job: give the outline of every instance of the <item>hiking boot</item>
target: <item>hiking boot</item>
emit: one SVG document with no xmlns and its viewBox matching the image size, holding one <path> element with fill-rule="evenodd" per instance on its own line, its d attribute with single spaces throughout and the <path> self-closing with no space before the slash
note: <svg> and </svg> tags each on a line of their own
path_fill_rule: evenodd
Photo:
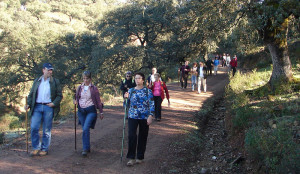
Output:
<svg viewBox="0 0 300 174">
<path fill-rule="evenodd" d="M 39 156 L 39 151 L 41 150 L 34 150 L 30 152 L 30 156 L 32 157 L 35 156 Z"/>
<path fill-rule="evenodd" d="M 138 164 L 144 163 L 143 162 L 142 158 L 141 160 L 139 159 L 138 159 L 137 159 L 135 163 Z"/>
<path fill-rule="evenodd" d="M 135 159 L 131 159 L 127 162 L 127 166 L 133 166 L 135 164 L 136 160 Z"/>
<path fill-rule="evenodd" d="M 39 156 L 44 156 L 48 155 L 48 151 L 40 151 L 39 154 Z"/>
</svg>

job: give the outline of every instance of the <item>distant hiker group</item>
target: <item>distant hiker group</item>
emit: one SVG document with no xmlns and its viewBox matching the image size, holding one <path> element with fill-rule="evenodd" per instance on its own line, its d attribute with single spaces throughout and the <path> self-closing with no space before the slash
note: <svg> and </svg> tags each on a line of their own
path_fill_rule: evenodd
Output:
<svg viewBox="0 0 300 174">
<path fill-rule="evenodd" d="M 197 83 L 198 89 L 198 93 L 201 94 L 201 88 L 203 85 L 203 91 L 205 92 L 207 91 L 207 87 L 206 82 L 208 75 L 212 75 L 212 67 L 214 70 L 214 75 L 217 75 L 219 67 L 219 66 L 226 67 L 227 67 L 227 72 L 230 73 L 232 69 L 232 76 L 234 76 L 236 72 L 237 64 L 237 59 L 236 55 L 231 59 L 229 54 L 224 53 L 223 56 L 217 54 L 214 58 L 214 60 L 208 59 L 204 62 L 199 61 L 199 65 L 197 62 L 194 62 L 192 67 L 189 66 L 189 61 L 185 61 L 184 65 L 181 66 L 178 70 L 178 76 L 181 86 L 182 90 L 187 88 L 189 73 L 191 74 L 191 87 L 193 92 L 195 90 L 195 86 Z"/>
</svg>

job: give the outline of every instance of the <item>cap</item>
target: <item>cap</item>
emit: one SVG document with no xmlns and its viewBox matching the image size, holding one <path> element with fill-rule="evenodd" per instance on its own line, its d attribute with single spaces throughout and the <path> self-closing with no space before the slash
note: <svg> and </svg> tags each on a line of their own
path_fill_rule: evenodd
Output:
<svg viewBox="0 0 300 174">
<path fill-rule="evenodd" d="M 126 74 L 130 74 L 131 76 L 132 72 L 131 71 L 127 71 L 129 72 L 126 72 Z"/>
<path fill-rule="evenodd" d="M 43 68 L 45 68 L 53 70 L 54 69 L 52 65 L 53 64 L 48 63 L 44 63 L 43 66 Z"/>
</svg>

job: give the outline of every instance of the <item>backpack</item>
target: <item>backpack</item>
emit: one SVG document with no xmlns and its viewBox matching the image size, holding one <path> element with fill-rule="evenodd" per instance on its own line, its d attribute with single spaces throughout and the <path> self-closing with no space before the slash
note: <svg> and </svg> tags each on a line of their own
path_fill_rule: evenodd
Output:
<svg viewBox="0 0 300 174">
<path fill-rule="evenodd" d="M 126 79 L 123 79 L 122 83 L 123 81 L 123 85 L 124 83 L 125 85 Z M 132 79 L 132 83 L 134 83 L 135 82 L 133 78 Z"/>
</svg>

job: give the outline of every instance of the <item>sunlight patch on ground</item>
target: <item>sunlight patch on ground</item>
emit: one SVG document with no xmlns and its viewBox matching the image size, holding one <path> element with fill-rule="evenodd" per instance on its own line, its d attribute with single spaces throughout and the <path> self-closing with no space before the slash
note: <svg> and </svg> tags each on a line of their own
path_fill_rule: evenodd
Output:
<svg viewBox="0 0 300 174">
<path fill-rule="evenodd" d="M 59 172 L 49 169 L 48 168 L 46 172 L 44 169 L 40 169 L 32 168 L 32 166 L 23 166 L 25 165 L 20 166 L 17 162 L 17 164 L 15 164 L 4 162 L 0 162 L 1 170 L 2 171 L 11 171 L 12 168 L 18 168 L 20 169 L 20 173 L 26 172 L 35 173 L 57 173 Z"/>
</svg>

